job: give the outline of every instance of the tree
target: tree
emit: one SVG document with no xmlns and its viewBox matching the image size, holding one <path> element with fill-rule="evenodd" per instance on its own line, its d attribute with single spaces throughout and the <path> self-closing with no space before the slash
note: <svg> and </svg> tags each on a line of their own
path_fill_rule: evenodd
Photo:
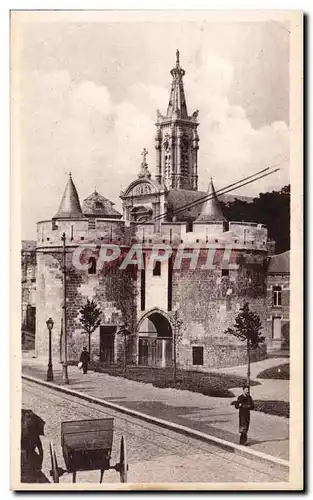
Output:
<svg viewBox="0 0 313 500">
<path fill-rule="evenodd" d="M 171 319 L 172 331 L 173 358 L 173 379 L 175 384 L 177 380 L 177 352 L 178 346 L 182 338 L 184 330 L 184 325 L 183 321 L 180 316 L 180 312 L 179 310 L 175 310 L 172 315 Z"/>
<path fill-rule="evenodd" d="M 100 326 L 102 313 L 100 309 L 94 300 L 87 299 L 87 303 L 81 308 L 80 312 L 81 316 L 79 319 L 82 326 L 84 330 L 88 335 L 88 344 L 89 354 L 91 351 L 91 334 Z"/>
<path fill-rule="evenodd" d="M 238 199 L 227 203 L 222 203 L 223 212 L 227 220 L 232 221 L 242 221 L 260 223 L 265 224 L 268 229 L 268 234 L 269 238 L 274 239 L 276 243 L 276 248 L 275 253 L 280 253 L 290 249 L 290 184 L 283 187 L 280 191 L 276 191 L 261 193 L 250 202 L 242 201 Z"/>
<path fill-rule="evenodd" d="M 247 357 L 248 361 L 247 374 L 247 384 L 250 389 L 250 359 L 251 349 L 256 349 L 260 344 L 264 342 L 265 338 L 260 332 L 262 328 L 262 325 L 259 316 L 254 312 L 250 310 L 249 303 L 245 302 L 239 313 L 235 319 L 234 327 L 229 327 L 224 333 L 235 336 L 241 340 L 246 342 L 247 348 Z"/>
</svg>

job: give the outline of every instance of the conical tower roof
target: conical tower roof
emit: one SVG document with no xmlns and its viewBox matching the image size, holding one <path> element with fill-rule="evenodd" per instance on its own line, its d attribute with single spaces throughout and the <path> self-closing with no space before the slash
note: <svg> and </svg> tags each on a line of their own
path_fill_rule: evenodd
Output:
<svg viewBox="0 0 313 500">
<path fill-rule="evenodd" d="M 186 71 L 181 68 L 179 58 L 179 52 L 177 49 L 176 54 L 176 66 L 171 70 L 171 74 L 173 78 L 168 107 L 167 112 L 167 117 L 171 118 L 175 112 L 179 118 L 188 118 L 187 108 L 186 103 L 184 91 L 183 81 L 183 77 Z"/>
<path fill-rule="evenodd" d="M 69 175 L 69 179 L 66 186 L 58 211 L 54 218 L 79 218 L 83 217 L 83 213 L 81 207 L 79 197 L 75 186 L 72 179 L 71 172 Z"/>
<path fill-rule="evenodd" d="M 226 220 L 222 212 L 221 207 L 214 188 L 212 177 L 211 178 L 208 189 L 207 196 L 208 197 L 204 202 L 200 213 L 198 217 L 195 222 L 200 222 L 221 221 L 226 221 Z"/>
</svg>

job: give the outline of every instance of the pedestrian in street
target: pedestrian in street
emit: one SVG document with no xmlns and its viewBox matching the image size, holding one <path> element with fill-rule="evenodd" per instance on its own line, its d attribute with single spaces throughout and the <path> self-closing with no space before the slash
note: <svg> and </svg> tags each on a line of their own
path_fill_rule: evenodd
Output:
<svg viewBox="0 0 313 500">
<path fill-rule="evenodd" d="M 250 422 L 250 410 L 254 410 L 254 405 L 253 400 L 249 393 L 249 387 L 245 385 L 243 388 L 243 392 L 239 396 L 236 401 L 230 403 L 235 406 L 236 409 L 239 409 L 239 427 L 240 439 L 239 443 L 243 445 L 247 445 L 247 436 L 249 428 Z"/>
<path fill-rule="evenodd" d="M 86 347 L 84 347 L 80 357 L 80 361 L 82 364 L 83 374 L 86 374 L 88 369 L 88 363 L 90 360 L 90 356 L 89 352 L 88 352 Z"/>
</svg>

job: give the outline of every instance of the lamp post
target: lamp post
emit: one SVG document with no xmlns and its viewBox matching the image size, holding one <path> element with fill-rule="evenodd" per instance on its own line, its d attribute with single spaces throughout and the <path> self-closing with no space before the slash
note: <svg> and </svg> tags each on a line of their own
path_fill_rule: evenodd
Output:
<svg viewBox="0 0 313 500">
<path fill-rule="evenodd" d="M 51 317 L 46 322 L 49 333 L 49 358 L 47 374 L 47 381 L 53 381 L 53 376 L 52 357 L 52 331 L 54 323 L 54 322 Z"/>
<path fill-rule="evenodd" d="M 63 359 L 63 316 L 61 319 L 60 340 L 60 362 L 62 365 Z"/>
<path fill-rule="evenodd" d="M 65 231 L 62 235 L 63 247 L 63 329 L 64 347 L 63 364 L 63 368 L 62 379 L 64 384 L 69 384 L 68 371 L 67 343 L 67 333 L 66 310 L 66 236 Z"/>
</svg>

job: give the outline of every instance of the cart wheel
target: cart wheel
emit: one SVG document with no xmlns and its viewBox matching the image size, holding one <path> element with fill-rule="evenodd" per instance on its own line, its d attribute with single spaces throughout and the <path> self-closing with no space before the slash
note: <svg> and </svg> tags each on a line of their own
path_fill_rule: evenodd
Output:
<svg viewBox="0 0 313 500">
<path fill-rule="evenodd" d="M 57 460 L 55 452 L 53 443 L 51 441 L 50 444 L 50 453 L 51 465 L 50 476 L 52 476 L 54 484 L 55 483 L 59 483 L 59 474 Z"/>
<path fill-rule="evenodd" d="M 128 462 L 127 453 L 126 441 L 123 435 L 122 435 L 121 439 L 120 450 L 120 461 L 119 466 L 120 478 L 120 482 L 122 483 L 126 483 L 127 481 Z"/>
</svg>

